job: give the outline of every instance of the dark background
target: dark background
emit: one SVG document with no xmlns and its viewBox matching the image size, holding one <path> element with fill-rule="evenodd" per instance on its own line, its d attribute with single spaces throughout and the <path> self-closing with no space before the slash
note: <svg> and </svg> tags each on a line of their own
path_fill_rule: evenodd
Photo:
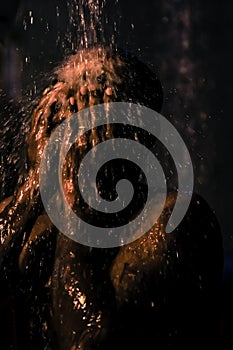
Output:
<svg viewBox="0 0 233 350">
<path fill-rule="evenodd" d="M 208 202 L 216 214 L 222 230 L 224 251 L 224 269 L 222 293 L 223 323 L 223 336 L 230 335 L 233 324 L 231 317 L 233 310 L 233 225 L 232 219 L 233 195 L 232 179 L 233 175 L 233 147 L 232 82 L 233 42 L 232 38 L 233 26 L 233 1 L 178 1 L 144 0 L 140 2 L 129 0 L 112 1 L 107 0 L 99 25 L 104 30 L 102 36 L 106 37 L 106 42 L 132 52 L 156 71 L 163 85 L 165 97 L 161 113 L 173 123 L 186 141 L 192 157 L 195 171 L 195 191 L 200 193 Z M 58 0 L 24 1 L 9 0 L 0 4 L 0 46 L 1 132 L 5 135 L 2 140 L 11 140 L 11 134 L 8 128 L 3 128 L 9 118 L 14 128 L 11 132 L 20 134 L 25 120 L 29 118 L 30 105 L 46 85 L 54 67 L 68 55 L 80 48 L 81 35 L 79 19 L 74 5 L 81 4 L 81 0 L 67 1 Z M 20 147 L 12 147 L 9 142 L 1 156 L 2 191 L 1 198 L 8 194 L 6 183 L 12 169 L 9 162 L 20 157 Z M 24 113 L 16 113 L 17 109 L 23 109 Z M 15 180 L 18 173 L 14 168 Z M 14 157 L 9 156 L 14 149 Z M 24 138 L 18 137 L 16 143 Z M 10 170 L 6 170 L 6 161 Z"/>
</svg>

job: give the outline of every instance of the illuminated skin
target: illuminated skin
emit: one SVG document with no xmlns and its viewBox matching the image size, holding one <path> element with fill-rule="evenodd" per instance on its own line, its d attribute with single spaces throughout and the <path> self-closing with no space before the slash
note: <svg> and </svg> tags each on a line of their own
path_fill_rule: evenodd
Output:
<svg viewBox="0 0 233 350">
<path fill-rule="evenodd" d="M 221 275 L 222 261 L 222 246 L 220 229 L 214 215 L 203 199 L 194 194 L 188 213 L 179 226 L 171 235 L 166 235 L 164 231 L 176 199 L 175 192 L 169 192 L 163 213 L 152 229 L 138 240 L 126 246 L 112 249 L 93 249 L 80 245 L 57 231 L 44 211 L 39 194 L 39 167 L 43 150 L 54 128 L 75 112 L 96 104 L 118 101 L 130 101 L 143 104 L 159 112 L 162 104 L 162 90 L 158 79 L 149 69 L 132 58 L 102 49 L 94 49 L 78 53 L 57 70 L 58 82 L 46 89 L 32 116 L 31 129 L 27 139 L 29 172 L 25 184 L 17 191 L 16 195 L 7 199 L 0 205 L 1 245 L 0 249 L 2 278 L 4 282 L 10 284 L 9 293 L 15 295 L 16 324 L 20 331 L 16 335 L 20 348 L 73 350 L 80 349 L 90 350 L 99 349 L 137 349 L 148 348 L 152 340 L 157 344 L 164 344 L 164 339 L 169 336 L 174 345 L 183 334 L 194 335 L 200 340 L 209 325 L 211 331 L 213 316 L 210 306 L 216 295 Z M 75 190 L 75 176 L 73 170 L 77 161 L 76 152 L 82 152 L 88 145 L 92 145 L 108 138 L 109 134 L 116 132 L 108 126 L 102 136 L 93 129 L 88 140 L 84 137 L 76 141 L 75 149 L 68 154 L 64 168 L 63 181 L 64 191 L 70 206 L 75 207 L 77 200 Z M 27 316 L 24 325 L 20 325 L 22 309 Z M 200 324 L 196 325 L 194 319 L 201 312 Z M 6 269 L 10 261 L 9 277 L 5 278 Z M 14 279 L 14 284 L 8 281 Z M 20 290 L 19 296 L 15 290 Z"/>
</svg>

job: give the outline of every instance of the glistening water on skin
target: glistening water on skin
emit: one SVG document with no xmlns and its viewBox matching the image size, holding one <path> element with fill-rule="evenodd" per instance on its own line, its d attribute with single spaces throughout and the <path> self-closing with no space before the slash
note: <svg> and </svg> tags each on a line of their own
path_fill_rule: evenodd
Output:
<svg viewBox="0 0 233 350">
<path fill-rule="evenodd" d="M 198 195 L 189 193 L 193 185 L 191 160 L 185 144 L 174 127 L 160 114 L 162 95 L 161 85 L 155 74 L 134 57 L 103 48 L 81 51 L 73 56 L 56 71 L 58 82 L 46 88 L 32 115 L 30 132 L 27 138 L 28 162 L 28 175 L 24 184 L 17 189 L 14 195 L 1 203 L 1 277 L 13 296 L 17 327 L 18 348 L 85 349 L 127 349 L 131 346 L 137 350 L 152 343 L 164 344 L 164 339 L 169 339 L 169 344 L 181 344 L 187 336 L 203 341 L 215 332 L 216 302 L 222 264 L 221 235 L 217 220 L 206 202 Z M 25 315 L 23 323 L 21 316 L 22 307 Z M 171 223 L 176 227 L 168 233 Z"/>
<path fill-rule="evenodd" d="M 186 338 L 192 339 L 194 345 L 209 343 L 217 335 L 216 320 L 218 293 L 222 264 L 221 233 L 215 216 L 203 198 L 192 192 L 193 181 L 192 164 L 187 148 L 174 127 L 160 114 L 163 98 L 161 84 L 155 73 L 133 56 L 118 50 L 102 47 L 82 50 L 66 60 L 55 72 L 57 82 L 47 87 L 32 113 L 30 130 L 27 136 L 27 175 L 24 183 L 16 188 L 13 195 L 2 202 L 0 206 L 1 241 L 0 254 L 0 275 L 3 295 L 13 300 L 8 313 L 15 315 L 11 318 L 6 318 L 7 327 L 12 330 L 10 336 L 0 328 L 1 337 L 6 349 L 14 346 L 20 349 L 85 349 L 118 350 L 150 348 L 154 346 L 176 349 L 178 345 L 187 345 Z M 85 34 L 84 46 L 89 42 Z M 88 32 L 86 25 L 84 33 Z"/>
<path fill-rule="evenodd" d="M 145 171 L 148 186 L 147 203 L 137 219 L 123 226 L 107 228 L 90 225 L 84 221 L 80 220 L 72 210 L 66 200 L 62 188 L 62 168 L 68 151 L 77 138 L 81 138 L 85 133 L 93 128 L 105 125 L 107 119 L 109 128 L 113 124 L 122 124 L 139 128 L 151 134 L 169 148 L 178 173 L 178 200 L 175 205 L 170 219 L 166 228 L 166 232 L 172 232 L 178 225 L 185 215 L 191 200 L 193 185 L 193 172 L 191 159 L 187 148 L 176 130 L 166 119 L 156 112 L 140 105 L 116 102 L 108 105 L 108 109 L 103 105 L 93 108 L 84 110 L 64 121 L 51 136 L 42 157 L 40 165 L 40 192 L 44 206 L 50 218 L 56 227 L 70 238 L 78 242 L 89 246 L 106 248 L 113 247 L 128 243 L 142 236 L 151 229 L 163 210 L 167 194 L 166 181 L 160 164 L 153 153 L 148 154 L 148 150 L 136 141 L 127 141 L 127 134 L 122 138 L 107 140 L 94 148 L 94 152 L 90 151 L 79 166 L 78 179 L 78 184 L 85 201 L 94 209 L 105 214 L 119 212 L 133 200 L 132 187 L 125 181 L 116 183 L 118 196 L 115 201 L 110 202 L 102 199 L 93 186 L 98 172 L 104 164 L 116 158 L 131 160 Z M 57 154 L 52 151 L 57 148 Z M 159 202 L 157 196 L 160 190 Z M 58 198 L 60 199 L 58 208 Z"/>
</svg>

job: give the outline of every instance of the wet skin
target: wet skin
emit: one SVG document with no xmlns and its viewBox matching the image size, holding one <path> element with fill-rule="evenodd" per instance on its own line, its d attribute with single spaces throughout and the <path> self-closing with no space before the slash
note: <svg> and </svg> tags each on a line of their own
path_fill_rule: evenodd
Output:
<svg viewBox="0 0 233 350">
<path fill-rule="evenodd" d="M 218 329 L 218 296 L 222 270 L 222 237 L 216 217 L 207 204 L 200 196 L 193 194 L 188 212 L 177 229 L 167 236 L 164 231 L 176 199 L 176 191 L 170 191 L 162 214 L 149 232 L 134 242 L 119 248 L 104 249 L 90 248 L 77 243 L 57 231 L 44 211 L 39 192 L 39 167 L 43 150 L 53 130 L 65 119 L 70 117 L 73 113 L 96 104 L 118 101 L 127 101 L 142 104 L 157 111 L 161 110 L 163 96 L 161 85 L 155 74 L 135 58 L 103 49 L 95 49 L 79 53 L 66 62 L 56 73 L 58 81 L 46 89 L 32 115 L 30 133 L 27 138 L 28 152 L 28 175 L 23 186 L 17 189 L 16 194 L 2 202 L 0 206 L 1 243 L 0 252 L 1 282 L 3 286 L 2 299 L 9 298 L 12 302 L 7 311 L 14 313 L 9 322 L 13 336 L 5 336 L 6 350 L 14 341 L 20 349 L 58 349 L 63 350 L 88 349 L 134 349 L 151 348 L 151 343 L 164 348 L 186 344 L 186 338 L 194 344 L 215 339 Z M 99 133 L 95 129 L 86 137 L 80 138 L 68 154 L 64 165 L 63 184 L 67 200 L 74 210 L 79 211 L 75 169 L 80 156 L 91 146 L 118 134 L 109 125 Z"/>
</svg>

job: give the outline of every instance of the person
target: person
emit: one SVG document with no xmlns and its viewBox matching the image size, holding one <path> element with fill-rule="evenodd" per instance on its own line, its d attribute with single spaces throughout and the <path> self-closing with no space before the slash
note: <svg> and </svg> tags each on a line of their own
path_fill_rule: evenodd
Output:
<svg viewBox="0 0 233 350">
<path fill-rule="evenodd" d="M 183 345 L 190 349 L 200 344 L 212 344 L 217 341 L 219 330 L 219 290 L 221 282 L 223 262 L 222 234 L 214 213 L 202 197 L 193 193 L 189 209 L 179 226 L 169 235 L 165 235 L 165 228 L 175 203 L 177 194 L 175 190 L 169 190 L 163 212 L 150 231 L 132 243 L 117 248 L 91 248 L 77 243 L 60 232 L 53 224 L 44 209 L 39 190 L 39 168 L 43 151 L 51 134 L 61 122 L 77 112 L 97 104 L 122 101 L 140 104 L 160 112 L 163 101 L 163 90 L 159 80 L 153 71 L 130 54 L 101 47 L 80 51 L 71 57 L 55 71 L 56 79 L 44 92 L 32 115 L 30 132 L 27 138 L 28 175 L 23 185 L 16 189 L 15 195 L 5 199 L 0 206 L 1 243 L 0 252 L 1 299 L 6 307 L 0 311 L 7 325 L 8 333 L 2 328 L 1 341 L 6 349 L 58 349 L 62 350 L 91 349 L 139 349 L 152 347 L 175 349 Z M 119 136 L 117 129 L 106 123 L 106 127 L 100 130 L 94 129 L 88 134 L 78 139 L 67 155 L 64 167 L 63 184 L 67 200 L 76 213 L 82 211 L 76 189 L 77 163 L 90 147 L 111 137 Z"/>
</svg>

